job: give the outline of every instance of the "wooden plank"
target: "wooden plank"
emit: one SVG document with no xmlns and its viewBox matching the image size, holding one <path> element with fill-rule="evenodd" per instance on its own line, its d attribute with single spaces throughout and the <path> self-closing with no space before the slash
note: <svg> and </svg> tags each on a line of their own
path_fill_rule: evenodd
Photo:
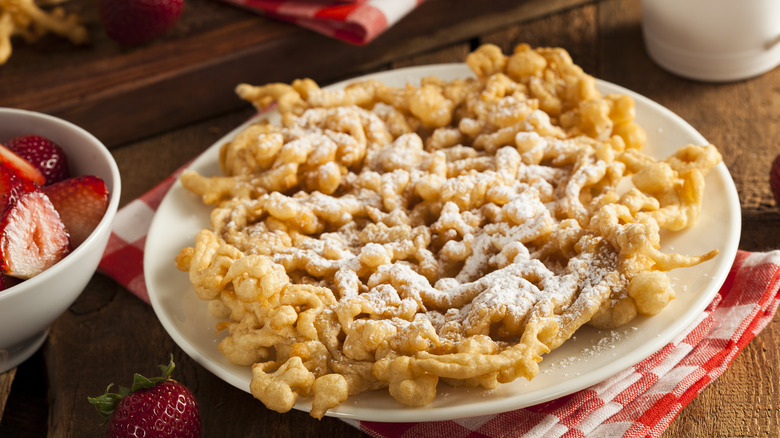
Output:
<svg viewBox="0 0 780 438">
<path fill-rule="evenodd" d="M 111 147 L 235 109 L 243 105 L 233 94 L 233 87 L 240 82 L 264 83 L 306 77 L 325 83 L 373 69 L 400 57 L 412 55 L 476 36 L 483 32 L 588 2 L 584 0 L 494 0 L 490 2 L 475 2 L 468 0 L 428 0 L 391 29 L 366 47 L 354 46 L 284 23 L 268 19 L 213 0 L 189 0 L 180 22 L 172 32 L 147 45 L 135 48 L 118 47 L 102 32 L 93 3 L 88 0 L 71 0 L 67 8 L 81 14 L 92 31 L 93 43 L 80 48 L 53 37 L 32 45 L 18 42 L 8 63 L 0 68 L 0 106 L 30 109 L 56 115 L 84 127 Z"/>
</svg>

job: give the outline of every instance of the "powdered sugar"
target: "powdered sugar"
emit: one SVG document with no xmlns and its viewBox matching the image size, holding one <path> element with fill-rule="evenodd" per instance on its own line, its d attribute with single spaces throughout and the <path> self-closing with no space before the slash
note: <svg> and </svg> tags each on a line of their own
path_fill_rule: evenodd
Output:
<svg viewBox="0 0 780 438">
<path fill-rule="evenodd" d="M 408 299 L 418 304 L 419 317 L 436 319 L 434 326 L 440 327 L 447 309 L 461 309 L 454 321 L 462 326 L 462 335 L 478 329 L 488 334 L 491 324 L 504 318 L 519 329 L 531 316 L 532 308 L 541 306 L 556 314 L 591 314 L 621 282 L 610 277 L 605 270 L 615 270 L 614 262 L 607 262 L 603 255 L 585 253 L 571 258 L 565 266 L 559 266 L 559 258 L 535 259 L 530 254 L 540 253 L 539 242 L 547 241 L 560 222 L 561 203 L 576 203 L 580 212 L 587 208 L 579 202 L 578 191 L 604 176 L 605 162 L 584 158 L 575 166 L 558 166 L 521 162 L 519 151 L 511 147 L 498 148 L 494 158 L 462 145 L 453 145 L 452 160 L 470 160 L 479 168 L 482 157 L 496 162 L 484 170 L 468 170 L 468 163 L 455 175 L 444 174 L 429 165 L 442 157 L 425 150 L 422 139 L 413 132 L 391 139 L 378 116 L 357 107 L 313 108 L 296 117 L 288 117 L 282 134 L 286 141 L 276 162 L 319 163 L 336 147 L 347 166 L 338 196 L 298 192 L 279 205 L 301 218 L 310 217 L 319 236 L 299 237 L 294 245 L 276 248 L 270 257 L 289 271 L 301 270 L 313 278 L 330 277 L 319 280 L 322 285 L 331 285 L 341 301 L 363 296 L 380 314 L 382 306 L 397 306 L 400 300 Z M 584 150 L 592 150 L 589 143 L 540 136 L 534 132 L 524 134 L 546 155 L 558 154 L 557 161 L 568 162 Z M 422 202 L 415 196 L 418 185 L 436 182 L 442 204 Z M 269 208 L 275 193 L 232 205 L 233 211 Z M 233 223 L 222 229 L 227 234 L 241 233 Z M 358 162 L 351 154 L 363 149 L 365 158 Z M 544 124 L 550 120 L 536 114 L 531 121 Z M 256 235 L 256 227 L 247 225 L 244 232 Z M 566 196 L 546 203 L 558 191 Z M 414 238 L 412 229 L 426 230 Z M 350 140 L 343 139 L 346 130 Z"/>
</svg>

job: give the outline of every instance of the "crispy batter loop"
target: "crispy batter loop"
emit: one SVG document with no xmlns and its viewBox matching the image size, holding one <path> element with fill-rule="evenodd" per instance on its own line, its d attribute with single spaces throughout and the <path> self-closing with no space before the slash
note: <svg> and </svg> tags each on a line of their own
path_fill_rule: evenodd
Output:
<svg viewBox="0 0 780 438">
<path fill-rule="evenodd" d="M 44 6 L 60 4 L 67 0 L 42 0 L 37 3 L 33 0 L 0 0 L 0 65 L 4 64 L 12 54 L 11 38 L 16 35 L 23 37 L 28 42 L 34 42 L 49 33 L 55 34 L 68 39 L 75 44 L 82 44 L 87 42 L 89 38 L 88 32 L 81 22 L 81 18 L 74 14 L 67 15 L 62 7 L 56 7 L 50 11 L 43 10 L 39 5 Z"/>
</svg>

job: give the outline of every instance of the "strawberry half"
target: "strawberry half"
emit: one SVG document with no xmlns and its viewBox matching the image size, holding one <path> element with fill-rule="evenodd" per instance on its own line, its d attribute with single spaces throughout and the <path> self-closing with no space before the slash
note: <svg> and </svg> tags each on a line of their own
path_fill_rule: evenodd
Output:
<svg viewBox="0 0 780 438">
<path fill-rule="evenodd" d="M 196 398 L 188 388 L 170 377 L 175 366 L 172 355 L 169 364 L 160 366 L 162 376 L 150 379 L 135 373 L 132 388 L 120 387 L 117 393 L 109 393 L 112 386 L 110 384 L 102 396 L 88 398 L 89 401 L 108 422 L 107 436 L 119 438 L 128 437 L 169 438 L 178 437 L 201 437 L 201 418 Z"/>
<path fill-rule="evenodd" d="M 0 163 L 2 163 L 8 168 L 14 169 L 21 177 L 32 181 L 39 185 L 45 184 L 46 180 L 45 176 L 33 165 L 29 162 L 1 144 L 0 145 Z"/>
<path fill-rule="evenodd" d="M 47 195 L 58 212 L 70 236 L 71 245 L 74 249 L 89 236 L 101 220 L 107 208 L 109 195 L 106 185 L 102 179 L 95 176 L 88 175 L 71 178 L 40 188 Z"/>
<path fill-rule="evenodd" d="M 38 184 L 31 180 L 24 177 L 14 168 L 9 166 L 5 160 L 0 163 L 0 216 L 4 213 L 10 205 L 13 205 L 19 198 L 23 194 L 38 189 Z"/>
<path fill-rule="evenodd" d="M 38 135 L 25 135 L 10 139 L 4 144 L 7 148 L 37 168 L 44 176 L 47 184 L 49 184 L 63 180 L 71 176 L 70 174 L 67 157 L 61 147 L 49 139 Z"/>
<path fill-rule="evenodd" d="M 70 246 L 69 239 L 64 226 L 56 210 L 46 195 L 39 191 L 35 191 L 22 194 L 16 202 L 10 205 L 0 220 L 0 270 L 3 274 L 22 279 L 28 279 L 51 267 L 70 252 Z"/>
</svg>

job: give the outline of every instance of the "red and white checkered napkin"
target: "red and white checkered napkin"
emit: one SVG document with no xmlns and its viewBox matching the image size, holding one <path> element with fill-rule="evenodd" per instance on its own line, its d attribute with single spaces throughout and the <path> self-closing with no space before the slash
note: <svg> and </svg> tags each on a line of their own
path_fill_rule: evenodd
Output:
<svg viewBox="0 0 780 438">
<path fill-rule="evenodd" d="M 631 368 L 595 386 L 544 404 L 495 415 L 448 421 L 412 423 L 384 423 L 344 420 L 374 437 L 518 437 L 571 437 L 594 436 L 659 437 L 679 412 L 711 382 L 721 375 L 739 352 L 760 332 L 773 317 L 780 302 L 780 250 L 764 253 L 739 252 L 725 283 L 714 300 L 687 330 L 655 354 Z M 142 258 L 146 232 L 155 210 L 179 173 L 178 171 L 149 192 L 121 209 L 100 268 L 145 301 L 149 301 L 143 277 Z"/>
<path fill-rule="evenodd" d="M 284 20 L 337 39 L 360 45 L 367 44 L 398 21 L 425 0 L 221 0 L 277 19 Z"/>
</svg>

